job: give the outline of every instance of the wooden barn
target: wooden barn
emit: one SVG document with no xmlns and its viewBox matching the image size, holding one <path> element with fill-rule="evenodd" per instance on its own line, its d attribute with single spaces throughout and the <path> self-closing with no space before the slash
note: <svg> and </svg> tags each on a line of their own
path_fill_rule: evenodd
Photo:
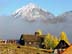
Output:
<svg viewBox="0 0 72 54">
<path fill-rule="evenodd" d="M 35 34 L 34 35 L 30 34 L 22 34 L 20 38 L 20 44 L 23 45 L 35 47 L 38 47 L 43 48 L 45 46 L 43 45 L 42 44 L 42 43 L 44 40 L 45 35 L 39 35 L 39 32 L 35 32 Z"/>
<path fill-rule="evenodd" d="M 65 49 L 69 47 L 69 45 L 63 40 L 61 40 L 57 46 L 56 45 L 55 49 Z"/>
</svg>

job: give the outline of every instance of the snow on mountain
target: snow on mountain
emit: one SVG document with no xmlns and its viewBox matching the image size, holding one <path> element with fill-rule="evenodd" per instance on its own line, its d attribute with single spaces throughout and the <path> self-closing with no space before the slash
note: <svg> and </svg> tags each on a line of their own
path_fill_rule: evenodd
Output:
<svg viewBox="0 0 72 54">
<path fill-rule="evenodd" d="M 34 21 L 38 19 L 45 21 L 49 20 L 47 19 L 51 19 L 55 18 L 55 16 L 49 12 L 48 12 L 43 9 L 42 9 L 34 4 L 32 3 L 27 4 L 29 5 L 24 6 L 13 13 L 12 16 L 16 17 L 17 18 L 22 18 L 28 21 Z"/>
<path fill-rule="evenodd" d="M 72 23 L 72 11 L 69 11 L 65 12 L 62 14 L 58 16 L 56 17 L 63 20 L 60 21 L 64 21 L 66 23 Z"/>
<path fill-rule="evenodd" d="M 5 39 L 19 39 L 21 34 L 25 33 L 30 34 L 32 34 L 39 29 L 40 29 L 44 32 L 42 33 L 45 34 L 50 33 L 55 35 L 59 37 L 60 32 L 65 31 L 67 34 L 70 41 L 72 42 L 72 38 L 71 40 L 72 36 L 71 38 L 72 32 L 71 28 L 72 30 L 72 11 L 69 11 L 62 14 L 58 16 L 55 16 L 49 12 L 48 12 L 41 8 L 32 3 L 29 4 L 25 6 L 24 6 L 13 13 L 12 16 L 6 16 L 8 17 L 4 16 L 6 17 L 1 16 L 3 17 L 0 16 L 0 38 Z M 28 23 L 28 21 L 34 21 L 32 23 Z M 45 22 L 47 21 L 47 25 L 46 23 L 42 23 L 42 22 L 46 21 Z M 52 23 L 49 23 L 50 22 Z"/>
</svg>

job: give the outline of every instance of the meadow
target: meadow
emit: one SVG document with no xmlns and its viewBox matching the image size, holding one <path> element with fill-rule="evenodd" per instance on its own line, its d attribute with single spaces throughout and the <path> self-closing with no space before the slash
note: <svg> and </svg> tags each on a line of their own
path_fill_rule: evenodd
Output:
<svg viewBox="0 0 72 54">
<path fill-rule="evenodd" d="M 15 44 L 0 44 L 0 54 L 47 54 L 49 53 L 45 51 L 45 52 L 41 49 L 33 47 L 26 46 L 22 46 Z"/>
</svg>

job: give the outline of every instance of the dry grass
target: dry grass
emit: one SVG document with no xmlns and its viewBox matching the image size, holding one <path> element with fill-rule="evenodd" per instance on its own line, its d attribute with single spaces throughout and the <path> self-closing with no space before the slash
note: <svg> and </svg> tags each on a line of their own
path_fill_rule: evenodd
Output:
<svg viewBox="0 0 72 54">
<path fill-rule="evenodd" d="M 18 48 L 16 47 L 20 45 L 10 44 L 0 44 L 0 54 L 38 54 L 36 53 L 43 54 L 48 54 L 48 52 L 45 52 L 41 51 L 41 49 L 33 47 L 25 46 L 20 46 L 20 48 Z"/>
</svg>

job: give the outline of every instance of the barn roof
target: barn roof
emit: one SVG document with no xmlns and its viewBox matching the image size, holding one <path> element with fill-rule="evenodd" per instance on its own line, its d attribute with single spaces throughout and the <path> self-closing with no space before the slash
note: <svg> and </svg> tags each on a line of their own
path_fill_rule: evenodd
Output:
<svg viewBox="0 0 72 54">
<path fill-rule="evenodd" d="M 69 45 L 63 40 L 61 40 L 57 46 L 56 45 L 55 49 L 64 49 L 69 47 Z"/>
<path fill-rule="evenodd" d="M 39 38 L 44 38 L 45 35 L 35 36 L 36 35 L 26 34 L 21 35 L 24 36 L 22 38 L 26 41 L 34 41 L 34 42 L 38 41 Z"/>
<path fill-rule="evenodd" d="M 66 49 L 62 54 L 72 54 L 72 45 Z"/>
</svg>

